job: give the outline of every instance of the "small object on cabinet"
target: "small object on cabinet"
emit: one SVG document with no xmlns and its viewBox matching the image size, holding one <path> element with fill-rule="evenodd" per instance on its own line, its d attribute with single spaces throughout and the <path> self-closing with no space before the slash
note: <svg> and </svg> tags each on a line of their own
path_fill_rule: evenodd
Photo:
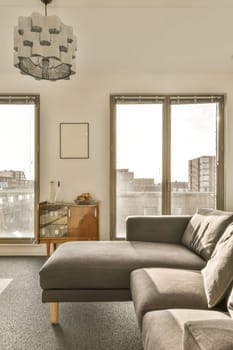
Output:
<svg viewBox="0 0 233 350">
<path fill-rule="evenodd" d="M 89 205 L 98 203 L 92 198 L 92 197 L 90 193 L 86 192 L 85 193 L 81 193 L 83 194 L 78 195 L 74 201 L 76 204 L 81 205 Z"/>
</svg>

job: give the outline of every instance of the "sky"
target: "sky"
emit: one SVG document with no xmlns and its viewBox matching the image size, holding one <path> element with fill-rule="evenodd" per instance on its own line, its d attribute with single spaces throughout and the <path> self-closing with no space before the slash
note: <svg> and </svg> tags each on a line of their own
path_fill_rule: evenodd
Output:
<svg viewBox="0 0 233 350">
<path fill-rule="evenodd" d="M 161 182 L 162 170 L 162 104 L 117 104 L 117 169 L 126 168 L 134 172 L 134 178 L 154 178 L 156 182 Z M 186 104 L 172 105 L 171 112 L 171 181 L 188 181 L 188 160 L 203 156 L 212 155 L 216 154 L 216 103 L 210 103 L 208 104 Z"/>
<path fill-rule="evenodd" d="M 34 131 L 34 105 L 9 105 L 11 104 L 3 105 L 0 104 L 0 170 L 15 170 L 24 171 L 27 179 L 34 180 L 34 146 L 35 142 Z"/>
</svg>

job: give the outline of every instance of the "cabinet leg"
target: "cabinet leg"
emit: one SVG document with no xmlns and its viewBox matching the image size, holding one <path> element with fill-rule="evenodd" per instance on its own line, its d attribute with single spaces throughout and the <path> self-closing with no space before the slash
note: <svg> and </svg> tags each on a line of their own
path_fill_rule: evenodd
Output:
<svg viewBox="0 0 233 350">
<path fill-rule="evenodd" d="M 47 242 L 47 256 L 50 256 L 50 242 Z"/>
<path fill-rule="evenodd" d="M 58 323 L 59 311 L 59 305 L 56 301 L 55 303 L 50 303 L 50 320 L 52 324 L 54 324 Z"/>
</svg>

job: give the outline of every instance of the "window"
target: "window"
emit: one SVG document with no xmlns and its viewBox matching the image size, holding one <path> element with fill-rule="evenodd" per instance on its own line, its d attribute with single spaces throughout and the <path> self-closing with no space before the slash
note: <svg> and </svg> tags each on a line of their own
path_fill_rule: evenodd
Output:
<svg viewBox="0 0 233 350">
<path fill-rule="evenodd" d="M 158 96 L 111 96 L 111 233 L 112 238 L 125 238 L 125 220 L 128 215 L 193 214 L 198 207 L 207 207 L 223 209 L 223 120 L 224 96 L 220 95 L 208 96 L 179 96 L 162 95 Z"/>
<path fill-rule="evenodd" d="M 36 215 L 36 206 L 38 201 L 39 191 L 38 177 L 39 167 L 39 151 L 38 147 L 39 139 L 39 95 L 33 95 L 26 96 L 22 95 L 16 96 L 0 95 L 0 243 L 29 243 L 34 241 L 36 237 L 37 220 Z"/>
</svg>

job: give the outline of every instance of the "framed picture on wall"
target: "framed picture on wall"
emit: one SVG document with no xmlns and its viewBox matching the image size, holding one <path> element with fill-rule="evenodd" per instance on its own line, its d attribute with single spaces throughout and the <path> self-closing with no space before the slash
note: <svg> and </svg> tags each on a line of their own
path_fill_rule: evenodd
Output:
<svg viewBox="0 0 233 350">
<path fill-rule="evenodd" d="M 89 158 L 89 123 L 60 123 L 60 159 L 70 159 L 81 158 L 85 159 Z"/>
</svg>

